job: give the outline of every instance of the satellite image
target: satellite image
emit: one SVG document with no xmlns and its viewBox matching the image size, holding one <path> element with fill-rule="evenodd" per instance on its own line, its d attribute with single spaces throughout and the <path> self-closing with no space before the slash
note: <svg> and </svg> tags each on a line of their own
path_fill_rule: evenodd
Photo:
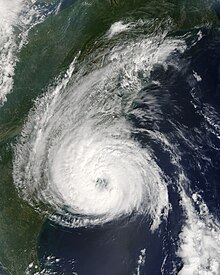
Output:
<svg viewBox="0 0 220 275">
<path fill-rule="evenodd" d="M 213 0 L 0 0 L 0 275 L 220 275 L 220 1 Z"/>
</svg>

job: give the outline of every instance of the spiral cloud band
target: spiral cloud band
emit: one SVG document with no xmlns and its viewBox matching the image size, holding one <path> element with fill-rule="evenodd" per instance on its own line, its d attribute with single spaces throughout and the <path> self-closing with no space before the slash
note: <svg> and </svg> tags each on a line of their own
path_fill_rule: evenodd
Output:
<svg viewBox="0 0 220 275">
<path fill-rule="evenodd" d="M 100 224 L 133 214 L 147 215 L 151 220 L 152 228 L 156 228 L 160 222 L 162 210 L 168 207 L 168 197 L 165 177 L 157 164 L 149 148 L 142 148 L 140 144 L 132 138 L 132 126 L 126 118 L 126 114 L 143 86 L 139 75 L 144 73 L 146 79 L 150 77 L 150 71 L 155 63 L 166 64 L 167 56 L 178 47 L 182 46 L 180 41 L 164 41 L 158 49 L 156 43 L 148 39 L 139 43 L 138 42 L 122 47 L 115 47 L 109 54 L 105 53 L 105 60 L 101 68 L 94 68 L 93 72 L 85 74 L 84 65 L 76 75 L 69 74 L 55 91 L 50 91 L 42 98 L 37 101 L 35 107 L 31 112 L 15 149 L 14 170 L 14 181 L 22 196 L 37 209 L 52 214 L 53 219 L 59 213 L 58 221 L 68 226 L 82 226 Z M 67 221 L 61 217 L 65 216 L 64 212 L 74 218 Z"/>
</svg>

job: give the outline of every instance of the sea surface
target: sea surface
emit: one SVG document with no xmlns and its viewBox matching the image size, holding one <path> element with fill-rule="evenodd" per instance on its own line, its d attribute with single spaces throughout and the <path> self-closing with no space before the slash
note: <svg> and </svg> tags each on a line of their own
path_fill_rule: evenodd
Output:
<svg viewBox="0 0 220 275">
<path fill-rule="evenodd" d="M 212 0 L 125 0 L 40 0 L 0 0 L 0 274 L 7 275 L 155 275 L 220 275 L 220 270 L 220 2 Z"/>
</svg>

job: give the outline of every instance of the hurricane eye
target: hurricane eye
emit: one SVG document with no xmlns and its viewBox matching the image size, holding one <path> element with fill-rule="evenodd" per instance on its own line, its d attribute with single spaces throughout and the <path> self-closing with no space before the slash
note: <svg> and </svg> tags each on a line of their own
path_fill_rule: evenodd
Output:
<svg viewBox="0 0 220 275">
<path fill-rule="evenodd" d="M 109 190 L 110 186 L 109 181 L 108 183 L 107 179 L 103 178 L 97 178 L 96 183 L 96 185 L 95 183 L 97 189 L 99 189 L 101 191 L 105 190 Z"/>
</svg>

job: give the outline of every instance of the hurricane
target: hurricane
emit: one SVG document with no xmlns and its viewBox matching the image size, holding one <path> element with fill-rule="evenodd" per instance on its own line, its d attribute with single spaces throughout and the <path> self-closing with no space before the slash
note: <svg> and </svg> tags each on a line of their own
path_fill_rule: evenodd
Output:
<svg viewBox="0 0 220 275">
<path fill-rule="evenodd" d="M 145 78 L 149 78 L 154 63 L 164 64 L 167 57 L 179 43 L 182 49 L 181 41 L 164 41 L 161 50 L 152 47 L 153 41 L 150 39 L 122 47 L 117 47 L 105 57 L 103 66 L 84 76 L 83 68 L 76 74 L 71 76 L 68 84 L 61 83 L 59 89 L 53 91 L 49 91 L 45 98 L 41 99 L 43 103 L 36 104 L 36 108 L 23 129 L 21 141 L 16 148 L 16 156 L 14 164 L 14 178 L 17 186 L 29 202 L 39 204 L 40 201 L 50 205 L 57 211 L 67 210 L 70 214 L 79 216 L 70 226 L 78 224 L 93 224 L 107 222 L 133 213 L 140 214 L 148 214 L 155 225 L 160 221 L 161 212 L 168 207 L 168 198 L 165 177 L 155 161 L 150 148 L 143 148 L 132 136 L 132 126 L 126 118 L 131 111 L 133 103 L 143 87 L 142 80 L 138 75 L 145 70 Z M 156 105 L 157 98 L 152 98 Z M 160 115 L 151 113 L 149 115 Z"/>
<path fill-rule="evenodd" d="M 8 274 L 27 274 L 130 275 L 220 275 L 220 192 L 219 188 L 220 172 L 220 107 L 220 51 L 219 15 L 220 5 L 217 1 L 181 1 L 177 3 L 170 1 L 102 1 L 97 0 L 85 1 L 72 0 L 14 1 L 8 3 L 0 0 L 0 78 L 0 191 L 2 195 L 2 215 L 4 222 L 0 222 L 0 241 L 4 245 L 0 257 L 0 269 Z"/>
</svg>

